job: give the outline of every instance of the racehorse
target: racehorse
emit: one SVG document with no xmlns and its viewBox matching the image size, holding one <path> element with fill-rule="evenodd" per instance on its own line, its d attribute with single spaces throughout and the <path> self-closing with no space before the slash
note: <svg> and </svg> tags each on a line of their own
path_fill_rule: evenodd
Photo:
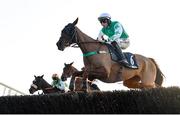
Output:
<svg viewBox="0 0 180 115">
<path fill-rule="evenodd" d="M 35 76 L 34 74 L 35 79 L 33 81 L 31 86 L 29 90 L 30 94 L 32 94 L 37 91 L 40 90 L 42 90 L 44 94 L 52 93 L 56 93 L 56 92 L 60 93 L 64 93 L 65 92 L 57 88 L 52 87 L 48 82 L 43 79 L 43 76 L 45 75 L 39 76 Z"/>
<path fill-rule="evenodd" d="M 63 51 L 66 47 L 77 45 L 79 46 L 82 52 L 84 57 L 83 58 L 85 69 L 85 70 L 83 74 L 84 81 L 88 78 L 89 80 L 98 79 L 104 82 L 111 83 L 113 83 L 119 81 L 123 81 L 123 85 L 129 88 L 154 88 L 162 85 L 163 80 L 164 76 L 154 59 L 145 57 L 145 56 L 138 54 L 134 54 L 134 55 L 139 67 L 136 69 L 132 69 L 125 67 L 122 65 L 111 59 L 111 55 L 107 46 L 107 45 L 92 38 L 87 35 L 80 30 L 76 25 L 78 21 L 78 17 L 73 23 L 70 23 L 64 27 L 61 33 L 59 40 L 56 44 L 59 50 Z M 84 83 L 84 88 L 86 92 L 86 86 Z"/>
<path fill-rule="evenodd" d="M 83 78 L 82 80 L 83 75 L 82 77 L 83 72 L 83 68 L 82 67 L 82 71 L 80 71 L 73 66 L 72 67 L 73 62 L 69 64 L 64 63 L 64 66 L 63 71 L 61 77 L 62 80 L 63 78 L 65 82 L 67 79 L 68 78 L 72 77 L 71 78 L 69 87 L 70 91 L 80 91 L 82 88 L 82 84 Z M 97 85 L 92 82 L 93 81 L 87 80 L 88 91 L 100 91 L 100 90 Z M 74 86 L 75 84 L 75 88 Z"/>
</svg>

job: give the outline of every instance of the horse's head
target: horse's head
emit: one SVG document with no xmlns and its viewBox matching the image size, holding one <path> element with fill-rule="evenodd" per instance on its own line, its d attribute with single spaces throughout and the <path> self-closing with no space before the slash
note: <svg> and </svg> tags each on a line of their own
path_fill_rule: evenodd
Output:
<svg viewBox="0 0 180 115">
<path fill-rule="evenodd" d="M 64 65 L 63 72 L 61 76 L 62 81 L 66 81 L 67 79 L 67 78 L 71 77 L 74 72 L 73 69 L 73 65 L 72 67 L 73 62 L 69 64 L 64 63 Z"/>
<path fill-rule="evenodd" d="M 59 50 L 63 51 L 66 47 L 68 47 L 72 44 L 77 42 L 75 36 L 75 32 L 76 34 L 75 29 L 75 25 L 76 25 L 78 21 L 78 17 L 73 23 L 69 23 L 69 24 L 65 26 L 61 33 L 60 39 L 59 40 L 56 44 Z"/>
<path fill-rule="evenodd" d="M 33 81 L 31 86 L 29 90 L 30 93 L 32 94 L 37 91 L 42 89 L 44 79 L 43 78 L 44 75 L 40 76 L 35 76 L 34 74 L 35 79 Z"/>
</svg>

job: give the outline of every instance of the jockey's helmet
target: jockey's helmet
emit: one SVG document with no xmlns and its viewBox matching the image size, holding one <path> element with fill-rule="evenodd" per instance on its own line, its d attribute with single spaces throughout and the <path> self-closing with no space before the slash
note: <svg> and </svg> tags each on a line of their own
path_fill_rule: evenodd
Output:
<svg viewBox="0 0 180 115">
<path fill-rule="evenodd" d="M 111 20 L 111 18 L 110 14 L 106 13 L 104 13 L 100 14 L 100 16 L 98 18 L 99 22 L 100 21 L 104 19 Z"/>
<path fill-rule="evenodd" d="M 59 79 L 59 78 L 58 74 L 53 74 L 52 77 L 52 79 L 57 80 L 55 79 Z"/>
</svg>

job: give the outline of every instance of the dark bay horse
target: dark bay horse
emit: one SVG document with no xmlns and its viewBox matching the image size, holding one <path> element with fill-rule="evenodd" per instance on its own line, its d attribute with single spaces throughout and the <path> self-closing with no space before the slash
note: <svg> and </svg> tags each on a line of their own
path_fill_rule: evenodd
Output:
<svg viewBox="0 0 180 115">
<path fill-rule="evenodd" d="M 138 54 L 134 54 L 137 62 L 139 65 L 138 69 L 133 69 L 127 68 L 112 60 L 111 56 L 108 52 L 108 48 L 105 44 L 98 41 L 90 37 L 81 31 L 76 25 L 78 21 L 78 17 L 73 23 L 69 23 L 69 24 L 65 26 L 61 33 L 61 36 L 59 40 L 56 44 L 59 50 L 63 51 L 66 47 L 73 46 L 71 45 L 77 44 L 80 48 L 84 56 L 83 58 L 85 69 L 84 73 L 83 74 L 84 80 L 89 79 L 89 80 L 98 79 L 104 82 L 111 83 L 119 81 L 123 81 L 123 85 L 129 88 L 154 88 L 158 86 L 161 86 L 163 81 L 164 76 L 163 74 L 156 63 L 154 59 L 143 56 Z"/>
<path fill-rule="evenodd" d="M 56 88 L 53 88 L 48 82 L 43 79 L 43 76 L 45 75 L 39 76 L 35 76 L 34 74 L 35 79 L 33 81 L 31 86 L 29 90 L 30 94 L 32 94 L 37 91 L 40 90 L 42 90 L 44 94 L 52 93 L 56 93 L 56 92 L 60 93 L 64 93 L 65 92 Z"/>
<path fill-rule="evenodd" d="M 68 64 L 64 63 L 63 73 L 62 71 L 61 79 L 64 79 L 66 82 L 67 78 L 71 78 L 69 86 L 70 91 L 78 91 L 82 90 L 82 84 L 83 78 L 82 80 L 83 75 L 82 77 L 83 73 L 83 69 L 82 67 L 82 71 L 80 71 L 73 66 L 72 67 L 73 62 Z M 87 79 L 87 83 L 88 89 L 87 87 L 88 91 L 92 92 L 93 91 L 100 91 L 100 90 L 96 84 L 95 84 L 91 81 Z M 75 84 L 75 88 L 74 86 Z"/>
</svg>

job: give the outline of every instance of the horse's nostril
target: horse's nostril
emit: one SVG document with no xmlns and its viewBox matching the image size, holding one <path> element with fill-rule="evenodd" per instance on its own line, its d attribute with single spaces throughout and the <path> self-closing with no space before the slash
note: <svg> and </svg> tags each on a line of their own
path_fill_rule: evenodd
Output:
<svg viewBox="0 0 180 115">
<path fill-rule="evenodd" d="M 30 89 L 29 88 L 29 93 L 32 94 L 33 94 L 32 90 Z"/>
</svg>

